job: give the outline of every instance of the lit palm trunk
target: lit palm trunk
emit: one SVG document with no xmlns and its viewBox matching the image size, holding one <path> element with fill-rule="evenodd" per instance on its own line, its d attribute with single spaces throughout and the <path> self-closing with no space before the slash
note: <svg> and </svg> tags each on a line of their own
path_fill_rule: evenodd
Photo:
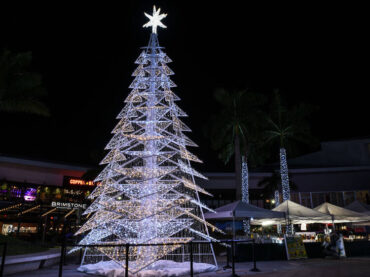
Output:
<svg viewBox="0 0 370 277">
<path fill-rule="evenodd" d="M 242 156 L 242 202 L 249 203 L 249 182 L 248 169 L 247 158 L 246 156 Z M 243 220 L 243 224 L 244 232 L 247 234 L 251 233 L 250 232 L 250 221 L 246 219 Z"/>
<path fill-rule="evenodd" d="M 283 201 L 289 200 L 290 198 L 290 191 L 289 182 L 288 169 L 286 153 L 286 149 L 284 148 L 280 148 L 280 170 L 282 185 L 282 189 Z M 292 233 L 293 235 L 293 229 L 294 231 L 293 225 L 288 223 L 286 227 L 286 233 L 291 235 Z"/>
<path fill-rule="evenodd" d="M 282 189 L 283 201 L 289 200 L 290 198 L 290 191 L 289 182 L 288 169 L 286 153 L 286 149 L 284 148 L 280 148 L 280 170 L 282 185 Z"/>
<path fill-rule="evenodd" d="M 280 200 L 279 191 L 277 190 L 275 190 L 274 195 L 275 203 L 275 207 L 279 206 L 280 204 Z M 281 225 L 279 223 L 277 226 L 277 233 L 280 234 L 282 233 Z"/>
</svg>

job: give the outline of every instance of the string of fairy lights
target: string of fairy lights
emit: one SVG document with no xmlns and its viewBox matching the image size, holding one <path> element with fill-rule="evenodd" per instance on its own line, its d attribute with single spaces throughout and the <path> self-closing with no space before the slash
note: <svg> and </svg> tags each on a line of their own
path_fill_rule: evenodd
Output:
<svg viewBox="0 0 370 277">
<path fill-rule="evenodd" d="M 280 171 L 282 183 L 282 187 L 283 201 L 289 200 L 290 198 L 290 191 L 289 182 L 288 169 L 286 153 L 286 149 L 284 148 L 280 148 Z"/>
<path fill-rule="evenodd" d="M 246 156 L 242 156 L 242 201 L 248 204 L 249 202 L 249 180 L 248 171 L 247 158 Z M 250 222 L 248 219 L 244 219 L 243 222 L 243 227 L 244 231 L 246 234 L 250 234 Z"/>
<path fill-rule="evenodd" d="M 34 210 L 39 209 L 41 205 L 37 205 L 35 206 L 30 208 L 18 213 L 17 215 L 19 216 L 30 212 Z"/>
<path fill-rule="evenodd" d="M 11 206 L 0 209 L 0 213 L 4 212 L 9 210 L 18 208 L 22 206 L 21 202 L 20 204 L 16 204 Z"/>
<path fill-rule="evenodd" d="M 131 91 L 125 100 L 125 106 L 116 118 L 120 120 L 112 131 L 113 136 L 105 148 L 109 152 L 101 162 L 105 167 L 94 181 L 101 184 L 88 196 L 95 201 L 84 211 L 87 221 L 75 234 L 86 233 L 80 244 L 113 244 L 171 243 L 175 244 L 152 247 L 132 246 L 129 253 L 129 271 L 134 274 L 161 258 L 170 257 L 174 251 L 182 251 L 180 255 L 184 256 L 189 255 L 187 248 L 181 247 L 182 243 L 186 243 L 196 239 L 215 241 L 208 233 L 208 229 L 223 233 L 220 229 L 204 220 L 203 209 L 214 211 L 200 201 L 198 193 L 211 195 L 195 183 L 194 177 L 208 179 L 190 166 L 190 161 L 201 163 L 200 159 L 186 148 L 198 146 L 183 133 L 191 131 L 179 118 L 187 115 L 174 103 L 180 99 L 172 90 L 176 86 L 169 76 L 174 74 L 167 64 L 172 61 L 158 44 L 157 27 L 164 27 L 160 20 L 166 16 L 154 7 L 152 15 L 146 15 L 150 20 L 144 27 L 153 27 L 148 46 L 139 56 L 135 63 L 138 65 L 133 74 L 134 79 L 129 87 Z M 102 257 L 107 257 L 125 267 L 125 249 L 118 246 L 85 250 L 83 263 L 88 263 L 98 255 L 93 251 L 98 251 Z M 210 261 L 217 264 L 212 247 L 208 246 L 198 250 L 200 257 L 208 257 Z"/>
</svg>

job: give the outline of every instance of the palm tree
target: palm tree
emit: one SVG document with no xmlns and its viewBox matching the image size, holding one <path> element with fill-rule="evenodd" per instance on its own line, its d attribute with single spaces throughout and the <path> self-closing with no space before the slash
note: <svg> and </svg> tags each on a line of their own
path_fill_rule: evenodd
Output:
<svg viewBox="0 0 370 277">
<path fill-rule="evenodd" d="M 49 111 L 45 104 L 38 100 L 46 95 L 46 91 L 42 85 L 42 79 L 40 74 L 29 71 L 32 60 L 32 56 L 31 52 L 19 53 L 15 54 L 7 50 L 0 51 L 0 111 L 7 112 L 21 112 L 34 114 L 44 116 L 49 116 Z"/>
<path fill-rule="evenodd" d="M 265 130 L 265 137 L 266 143 L 270 143 L 277 144 L 280 150 L 280 174 L 282 189 L 283 201 L 290 199 L 290 190 L 287 159 L 287 151 L 292 152 L 297 149 L 297 144 L 307 144 L 313 141 L 310 131 L 309 125 L 306 117 L 311 113 L 312 108 L 307 105 L 302 103 L 291 109 L 287 109 L 281 102 L 281 98 L 277 90 L 275 90 L 273 103 L 271 113 L 266 119 L 267 125 L 267 130 Z"/>
<path fill-rule="evenodd" d="M 266 177 L 265 177 L 257 183 L 257 186 L 262 188 L 262 190 L 263 198 L 268 199 L 276 198 L 275 197 L 276 191 L 279 191 L 281 188 L 281 175 L 276 171 L 272 171 L 270 175 Z M 297 186 L 289 177 L 289 187 L 293 190 L 297 188 Z M 289 176 L 290 178 L 290 173 Z"/>
<path fill-rule="evenodd" d="M 279 188 L 282 182 L 281 183 L 281 178 L 280 173 L 279 175 L 277 171 L 273 171 L 270 176 L 268 176 L 259 181 L 257 185 L 258 186 L 263 188 L 262 190 L 263 198 L 268 199 L 274 198 L 275 202 L 274 206 L 277 207 L 280 203 L 280 201 Z M 296 184 L 290 180 L 292 179 L 290 177 L 289 180 L 289 187 L 293 189 L 293 190 L 297 188 Z M 277 231 L 280 235 L 282 231 L 280 223 L 277 226 Z M 288 226 L 288 227 L 287 231 L 291 233 L 293 229 L 292 226 Z"/>
<path fill-rule="evenodd" d="M 211 139 L 213 149 L 219 151 L 219 157 L 226 165 L 234 155 L 235 176 L 236 194 L 236 199 L 241 199 L 242 193 L 242 175 L 241 173 L 242 155 L 244 163 L 244 176 L 246 176 L 246 180 L 244 180 L 244 191 L 248 191 L 248 171 L 247 158 L 256 163 L 258 162 L 257 156 L 252 154 L 256 152 L 258 140 L 257 136 L 260 119 L 260 108 L 265 101 L 263 95 L 246 90 L 230 91 L 223 89 L 217 89 L 214 94 L 215 99 L 221 108 L 218 113 L 212 116 L 212 121 L 208 135 Z"/>
</svg>

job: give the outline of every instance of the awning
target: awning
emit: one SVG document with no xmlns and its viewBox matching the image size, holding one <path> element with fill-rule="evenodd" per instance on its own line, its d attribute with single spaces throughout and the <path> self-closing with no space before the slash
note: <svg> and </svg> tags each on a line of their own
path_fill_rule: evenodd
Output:
<svg viewBox="0 0 370 277">
<path fill-rule="evenodd" d="M 265 223 L 272 224 L 291 224 L 314 223 L 326 223 L 331 222 L 331 217 L 325 214 L 306 207 L 292 201 L 286 200 L 278 206 L 272 210 L 278 212 L 283 212 L 287 218 L 283 219 L 268 219 L 253 221 L 253 224 L 267 224 Z"/>
<path fill-rule="evenodd" d="M 216 213 L 210 213 L 212 212 L 205 213 L 205 219 L 216 219 L 229 220 L 236 219 L 255 218 L 259 219 L 266 218 L 283 218 L 285 217 L 284 213 L 280 212 L 276 212 L 258 207 L 250 204 L 248 204 L 239 200 L 235 202 L 225 205 L 215 209 Z"/>
<path fill-rule="evenodd" d="M 370 215 L 370 205 L 368 205 L 364 203 L 357 200 L 353 202 L 346 206 L 345 207 L 345 208 L 356 212 L 363 213 L 369 215 Z"/>
<path fill-rule="evenodd" d="M 324 213 L 331 216 L 334 223 L 356 222 L 370 221 L 370 216 L 347 209 L 326 202 L 314 208 L 316 211 Z"/>
</svg>

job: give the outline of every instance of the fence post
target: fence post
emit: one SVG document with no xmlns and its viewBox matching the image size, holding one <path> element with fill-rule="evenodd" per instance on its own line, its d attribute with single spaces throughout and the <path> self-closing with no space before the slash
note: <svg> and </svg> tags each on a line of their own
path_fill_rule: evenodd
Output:
<svg viewBox="0 0 370 277">
<path fill-rule="evenodd" d="M 235 270 L 235 246 L 234 244 L 235 242 L 233 238 L 231 245 L 231 250 L 232 254 L 231 252 L 232 258 L 232 275 L 230 276 L 234 277 L 238 277 L 238 275 L 236 275 Z"/>
<path fill-rule="evenodd" d="M 126 251 L 125 249 L 126 253 L 124 254 L 126 254 L 125 267 L 125 277 L 128 277 L 129 275 L 128 267 L 129 263 L 129 244 L 127 243 L 125 247 Z"/>
<path fill-rule="evenodd" d="M 63 268 L 64 260 L 65 250 L 66 246 L 65 243 L 66 245 L 65 239 L 62 239 L 62 243 L 61 252 L 59 266 L 59 275 L 57 276 L 62 277 Z"/>
<path fill-rule="evenodd" d="M 256 267 L 255 246 L 255 239 L 253 239 L 252 244 L 252 252 L 253 264 L 253 268 L 249 271 L 256 272 L 260 272 L 260 270 Z"/>
<path fill-rule="evenodd" d="M 225 270 L 231 268 L 230 264 L 228 263 L 230 262 L 229 259 L 230 261 L 229 254 L 229 248 L 227 248 L 226 251 L 226 265 L 222 268 Z"/>
<path fill-rule="evenodd" d="M 191 240 L 189 244 L 190 258 L 190 276 L 192 277 L 194 276 L 193 267 L 193 243 Z"/>
<path fill-rule="evenodd" d="M 79 259 L 78 264 L 81 265 L 82 261 L 82 254 L 83 248 L 80 248 L 79 255 Z"/>
<path fill-rule="evenodd" d="M 3 245 L 2 260 L 1 266 L 0 269 L 0 277 L 4 276 L 3 275 L 5 263 L 6 254 L 7 250 L 7 242 L 4 242 Z"/>
</svg>

